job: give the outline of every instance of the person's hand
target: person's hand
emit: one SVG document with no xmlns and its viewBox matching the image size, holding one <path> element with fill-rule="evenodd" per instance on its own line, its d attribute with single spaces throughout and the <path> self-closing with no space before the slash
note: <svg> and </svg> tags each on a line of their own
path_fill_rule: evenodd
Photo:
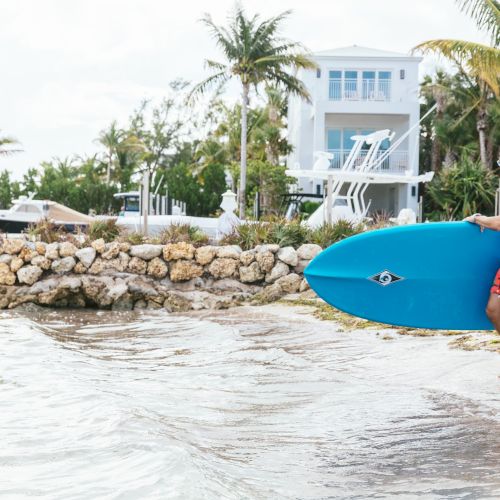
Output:
<svg viewBox="0 0 500 500">
<path fill-rule="evenodd" d="M 481 216 L 481 214 L 479 213 L 477 213 L 463 219 L 465 221 L 471 223 L 476 224 L 480 226 L 480 231 L 482 232 L 484 231 L 484 227 L 477 221 L 477 217 Z"/>
</svg>

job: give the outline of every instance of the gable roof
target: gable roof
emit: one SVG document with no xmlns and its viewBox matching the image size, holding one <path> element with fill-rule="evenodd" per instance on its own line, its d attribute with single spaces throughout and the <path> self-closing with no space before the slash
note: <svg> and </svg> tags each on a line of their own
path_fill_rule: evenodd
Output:
<svg viewBox="0 0 500 500">
<path fill-rule="evenodd" d="M 343 47 L 326 50 L 313 53 L 313 57 L 324 58 L 332 57 L 333 58 L 394 58 L 416 60 L 420 60 L 421 58 L 414 56 L 408 54 L 382 50 L 354 45 L 351 46 Z"/>
</svg>

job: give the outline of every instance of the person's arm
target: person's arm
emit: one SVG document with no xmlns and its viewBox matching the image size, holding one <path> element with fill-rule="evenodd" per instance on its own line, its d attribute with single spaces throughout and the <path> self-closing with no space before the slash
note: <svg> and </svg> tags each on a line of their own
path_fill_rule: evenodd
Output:
<svg viewBox="0 0 500 500">
<path fill-rule="evenodd" d="M 497 231 L 500 231 L 500 216 L 493 216 L 489 217 L 479 214 L 475 214 L 464 219 L 465 221 L 479 225 L 483 229 L 485 228 Z"/>
</svg>

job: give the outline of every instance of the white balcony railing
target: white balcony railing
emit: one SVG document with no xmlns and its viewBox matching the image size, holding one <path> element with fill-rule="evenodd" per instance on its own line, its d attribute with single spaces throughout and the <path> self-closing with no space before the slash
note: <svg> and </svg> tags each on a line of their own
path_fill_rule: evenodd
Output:
<svg viewBox="0 0 500 500">
<path fill-rule="evenodd" d="M 383 160 L 382 164 L 377 167 L 375 171 L 378 171 L 401 174 L 406 172 L 409 167 L 409 156 L 407 151 L 398 151 L 398 150 L 391 153 L 388 157 Z M 349 154 L 348 150 L 331 149 L 327 151 L 333 154 L 333 159 L 331 161 L 331 168 L 340 169 L 345 162 Z M 367 151 L 362 151 L 355 161 L 355 166 L 360 166 L 366 158 Z M 377 159 L 381 157 L 384 153 L 384 151 L 379 151 L 377 155 Z"/>
<path fill-rule="evenodd" d="M 391 80 L 361 79 L 363 80 L 334 78 L 329 80 L 329 99 L 337 101 L 391 101 Z"/>
</svg>

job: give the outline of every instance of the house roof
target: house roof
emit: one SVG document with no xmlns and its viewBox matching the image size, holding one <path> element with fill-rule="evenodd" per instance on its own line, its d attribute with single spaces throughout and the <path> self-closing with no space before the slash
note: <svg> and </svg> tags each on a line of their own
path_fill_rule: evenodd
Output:
<svg viewBox="0 0 500 500">
<path fill-rule="evenodd" d="M 350 46 L 321 51 L 313 53 L 313 56 L 320 58 L 332 57 L 337 58 L 395 58 L 416 60 L 420 60 L 420 58 L 408 54 L 382 50 L 354 45 Z"/>
</svg>

